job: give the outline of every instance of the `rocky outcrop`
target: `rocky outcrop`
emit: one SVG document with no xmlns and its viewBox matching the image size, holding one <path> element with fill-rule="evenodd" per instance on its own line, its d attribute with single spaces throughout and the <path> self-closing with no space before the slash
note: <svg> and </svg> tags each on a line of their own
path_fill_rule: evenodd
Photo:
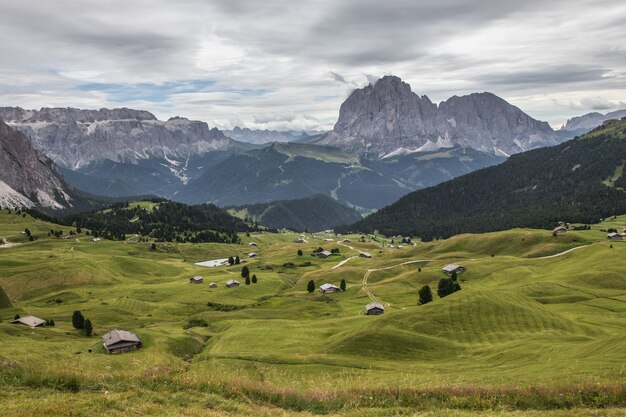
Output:
<svg viewBox="0 0 626 417">
<path fill-rule="evenodd" d="M 412 91 L 409 85 L 396 76 L 385 76 L 375 83 L 354 91 L 341 106 L 338 120 L 333 130 L 321 138 L 317 143 L 334 146 L 361 155 L 377 157 L 386 157 L 404 153 L 434 150 L 458 145 L 505 156 L 530 149 L 557 143 L 556 135 L 547 123 L 535 120 L 504 100 L 490 93 L 473 94 L 468 96 L 453 97 L 437 106 L 426 96 L 419 96 Z"/>
<path fill-rule="evenodd" d="M 309 132 L 301 131 L 294 131 L 262 130 L 257 130 L 236 126 L 231 130 L 224 130 L 223 133 L 227 136 L 235 140 L 242 142 L 256 144 L 260 145 L 263 144 L 275 142 L 298 142 L 303 141 L 313 135 L 324 133 L 325 132 L 313 131 Z"/>
<path fill-rule="evenodd" d="M 61 166 L 75 169 L 93 162 L 108 159 L 118 162 L 129 162 L 156 157 L 167 159 L 188 158 L 193 155 L 199 155 L 215 150 L 227 150 L 233 146 L 233 141 L 216 128 L 210 129 L 206 123 L 178 117 L 172 118 L 165 122 L 157 120 L 155 116 L 148 112 L 123 108 L 117 109 L 84 110 L 69 108 L 44 108 L 38 111 L 15 108 L 0 108 L 0 118 L 29 137 L 35 148 L 44 153 Z"/>
<path fill-rule="evenodd" d="M 28 139 L 21 133 L 13 129 L 6 124 L 0 121 L 0 206 L 10 208 L 38 206 L 56 210 L 60 210 L 72 206 L 73 199 L 68 192 L 71 192 L 51 160 L 35 150 Z"/>
</svg>

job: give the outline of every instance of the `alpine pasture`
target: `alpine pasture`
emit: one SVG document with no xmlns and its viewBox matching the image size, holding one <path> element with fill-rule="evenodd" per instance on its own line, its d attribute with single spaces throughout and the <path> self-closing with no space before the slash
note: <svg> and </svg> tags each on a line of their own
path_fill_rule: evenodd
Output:
<svg viewBox="0 0 626 417">
<path fill-rule="evenodd" d="M 626 415 L 626 242 L 608 242 L 604 229 L 626 227 L 626 216 L 610 219 L 587 230 L 571 230 L 559 237 L 546 230 L 519 229 L 476 235 L 460 235 L 444 240 L 404 245 L 383 237 L 306 235 L 307 244 L 294 243 L 297 233 L 240 235 L 242 244 L 180 244 L 143 242 L 128 237 L 126 242 L 102 241 L 95 243 L 85 233 L 64 240 L 47 236 L 52 229 L 69 233 L 70 228 L 3 211 L 0 215 L 0 237 L 13 244 L 0 248 L 0 286 L 9 299 L 0 305 L 0 406 L 12 416 L 64 415 L 70 405 L 77 415 L 140 415 L 330 415 L 517 416 Z M 100 337 L 114 328 L 132 331 L 142 338 L 143 349 L 118 355 L 106 355 Z M 457 277 L 462 289 L 442 299 L 435 295 L 443 266 L 452 263 L 463 265 L 467 270 Z M 10 324 L 16 314 L 55 320 L 56 326 L 32 329 Z M 72 327 L 71 314 L 78 309 L 94 323 L 94 335 L 88 338 Z M 193 263 L 233 256 L 242 259 L 239 265 L 205 268 Z M 345 278 L 347 291 L 322 295 L 318 287 L 326 282 L 338 285 Z M 418 306 L 418 289 L 428 284 L 435 294 L 433 302 Z M 384 304 L 383 316 L 365 316 L 364 307 L 373 299 Z M 323 259 L 311 255 L 316 248 L 339 249 L 339 254 Z M 247 286 L 240 272 L 245 265 L 259 280 Z M 204 283 L 191 286 L 189 277 L 203 275 Z M 242 285 L 228 289 L 224 283 L 234 278 Z M 315 281 L 316 291 L 307 293 L 308 281 Z M 372 258 L 358 257 L 360 250 L 372 254 Z M 35 238 L 32 242 L 23 232 L 27 228 Z M 249 251 L 259 255 L 248 259 Z"/>
</svg>

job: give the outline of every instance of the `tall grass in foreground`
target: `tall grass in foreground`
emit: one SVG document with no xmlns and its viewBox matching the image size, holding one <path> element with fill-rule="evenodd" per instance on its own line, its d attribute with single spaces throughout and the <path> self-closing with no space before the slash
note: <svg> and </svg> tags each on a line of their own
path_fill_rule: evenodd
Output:
<svg viewBox="0 0 626 417">
<path fill-rule="evenodd" d="M 137 388 L 155 392 L 209 392 L 231 399 L 296 411 L 305 411 L 317 413 L 328 413 L 359 408 L 383 408 L 408 407 L 418 410 L 455 409 L 464 410 L 549 410 L 587 408 L 594 409 L 626 406 L 626 383 L 582 385 L 554 387 L 542 386 L 526 388 L 461 386 L 421 388 L 373 388 L 300 391 L 259 382 L 224 380 L 205 380 L 189 377 L 184 370 L 166 367 L 157 367 L 128 379 L 118 379 L 112 375 L 84 376 L 80 370 L 70 370 L 62 372 L 43 372 L 23 367 L 14 362 L 2 359 L 0 363 L 0 388 L 49 388 L 61 391 L 77 393 L 81 391 L 92 392 L 110 391 L 121 392 Z"/>
</svg>

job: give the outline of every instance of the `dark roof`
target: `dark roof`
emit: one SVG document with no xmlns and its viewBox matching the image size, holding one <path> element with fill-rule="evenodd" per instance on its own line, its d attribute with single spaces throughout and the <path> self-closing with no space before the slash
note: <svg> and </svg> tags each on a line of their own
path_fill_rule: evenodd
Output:
<svg viewBox="0 0 626 417">
<path fill-rule="evenodd" d="M 127 331 L 115 329 L 107 333 L 102 337 L 103 343 L 106 347 L 112 346 L 117 344 L 121 342 L 141 343 L 137 335 L 133 333 Z"/>
</svg>

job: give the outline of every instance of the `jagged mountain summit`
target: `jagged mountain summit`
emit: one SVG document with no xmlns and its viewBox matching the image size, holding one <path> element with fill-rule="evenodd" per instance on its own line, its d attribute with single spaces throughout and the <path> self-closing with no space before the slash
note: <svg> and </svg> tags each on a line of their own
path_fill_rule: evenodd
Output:
<svg viewBox="0 0 626 417">
<path fill-rule="evenodd" d="M 41 153 L 35 150 L 29 140 L 21 133 L 13 129 L 0 120 L 0 207 L 13 209 L 27 207 L 40 207 L 55 210 L 65 209 L 74 205 L 73 191 L 64 181 L 52 161 Z"/>
<path fill-rule="evenodd" d="M 76 169 L 95 161 L 110 160 L 116 162 L 134 163 L 140 160 L 159 158 L 169 161 L 174 168 L 182 163 L 191 156 L 204 154 L 211 151 L 231 149 L 235 145 L 234 141 L 215 128 L 210 129 L 205 122 L 189 120 L 185 118 L 175 117 L 162 122 L 149 112 L 124 108 L 118 109 L 83 110 L 71 108 L 43 108 L 39 110 L 27 110 L 17 107 L 0 107 L 0 119 L 28 136 L 36 149 L 44 153 L 60 166 Z"/>
<path fill-rule="evenodd" d="M 460 97 L 455 96 L 437 106 L 426 96 L 419 96 L 412 91 L 410 85 L 395 76 L 385 76 L 375 83 L 354 91 L 341 106 L 338 120 L 333 130 L 320 138 L 316 143 L 338 147 L 349 152 L 378 158 L 413 152 L 428 151 L 456 146 L 469 147 L 485 152 L 506 156 L 531 149 L 556 144 L 559 138 L 547 123 L 535 120 L 516 107 L 491 93 L 478 93 Z"/>
</svg>

